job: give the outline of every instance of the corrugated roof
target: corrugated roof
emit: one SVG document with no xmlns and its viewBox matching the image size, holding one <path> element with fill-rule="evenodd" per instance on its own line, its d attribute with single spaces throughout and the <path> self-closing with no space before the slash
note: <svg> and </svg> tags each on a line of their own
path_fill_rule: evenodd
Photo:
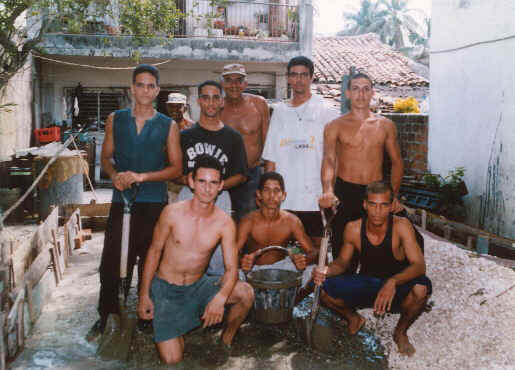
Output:
<svg viewBox="0 0 515 370">
<path fill-rule="evenodd" d="M 365 35 L 338 37 L 315 37 L 313 52 L 315 67 L 314 76 L 317 83 L 339 83 L 343 74 L 348 74 L 349 68 L 353 66 L 370 76 L 376 84 L 385 84 L 401 86 L 426 86 L 430 84 L 428 80 L 414 72 L 410 66 L 412 62 L 406 57 L 380 41 L 379 37 L 375 34 L 370 33 Z"/>
</svg>

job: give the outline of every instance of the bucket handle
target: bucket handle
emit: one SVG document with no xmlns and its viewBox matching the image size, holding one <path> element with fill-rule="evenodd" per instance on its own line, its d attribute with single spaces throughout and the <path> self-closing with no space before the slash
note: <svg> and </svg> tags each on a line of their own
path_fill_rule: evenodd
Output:
<svg viewBox="0 0 515 370">
<path fill-rule="evenodd" d="M 256 259 L 263 254 L 271 250 L 279 250 L 284 252 L 287 253 L 291 260 L 291 255 L 290 250 L 287 249 L 287 248 L 280 246 L 268 246 L 257 251 L 254 258 Z M 244 271 L 245 277 L 247 277 L 247 274 L 251 271 Z M 293 258 L 292 261 L 293 263 Z"/>
</svg>

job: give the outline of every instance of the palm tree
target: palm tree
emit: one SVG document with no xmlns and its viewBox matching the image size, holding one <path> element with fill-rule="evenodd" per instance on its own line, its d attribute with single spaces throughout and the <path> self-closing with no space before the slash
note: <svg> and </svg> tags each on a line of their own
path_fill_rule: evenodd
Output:
<svg viewBox="0 0 515 370">
<path fill-rule="evenodd" d="M 360 8 L 357 13 L 344 12 L 343 16 L 349 23 L 348 27 L 342 31 L 341 31 L 336 34 L 340 36 L 353 35 L 357 35 L 371 32 L 376 33 L 382 28 L 383 22 L 383 18 L 385 15 L 384 11 L 378 9 L 380 4 L 379 2 L 372 0 L 362 0 L 361 3 Z"/>
<path fill-rule="evenodd" d="M 360 8 L 357 13 L 344 13 L 344 18 L 352 23 L 344 30 L 339 32 L 338 35 L 355 35 L 367 33 L 376 33 L 382 41 L 398 49 L 403 49 L 406 45 L 406 36 L 413 39 L 415 34 L 420 38 L 427 38 L 427 35 L 417 21 L 410 14 L 418 10 L 407 8 L 408 0 L 362 0 Z"/>
</svg>

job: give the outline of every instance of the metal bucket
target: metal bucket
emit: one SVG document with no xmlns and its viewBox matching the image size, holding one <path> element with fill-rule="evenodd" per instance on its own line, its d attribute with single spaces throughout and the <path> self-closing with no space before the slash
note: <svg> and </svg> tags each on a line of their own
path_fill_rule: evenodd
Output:
<svg viewBox="0 0 515 370">
<path fill-rule="evenodd" d="M 264 269 L 250 272 L 247 276 L 247 281 L 253 286 L 255 294 L 255 300 L 254 305 L 255 317 L 257 321 L 268 324 L 274 324 L 286 322 L 292 319 L 292 313 L 298 288 L 302 285 L 302 274 L 298 272 L 278 269 Z"/>
</svg>

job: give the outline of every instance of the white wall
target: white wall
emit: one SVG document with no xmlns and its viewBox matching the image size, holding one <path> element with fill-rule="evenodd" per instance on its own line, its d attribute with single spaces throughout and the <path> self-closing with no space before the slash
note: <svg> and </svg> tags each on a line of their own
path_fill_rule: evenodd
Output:
<svg viewBox="0 0 515 370">
<path fill-rule="evenodd" d="M 65 65 L 52 62 L 44 62 L 41 69 L 42 103 L 42 113 L 49 112 L 53 120 L 62 118 L 64 88 L 73 88 L 80 82 L 83 87 L 107 88 L 112 87 L 117 88 L 130 86 L 132 70 L 101 70 L 82 67 Z M 208 79 L 218 80 L 224 65 L 230 62 L 198 61 L 173 61 L 158 66 L 160 73 L 160 84 L 162 89 L 177 88 L 185 88 L 189 91 L 188 102 L 192 109 L 191 115 L 193 119 L 198 119 L 199 109 L 196 103 L 197 90 L 196 86 Z M 246 63 L 249 85 L 276 86 L 276 78 L 286 85 L 286 80 L 278 77 L 284 75 L 286 68 L 281 64 Z M 125 60 L 115 61 L 111 59 L 88 57 L 81 58 L 67 58 L 67 62 L 72 62 L 77 64 L 116 67 L 124 67 L 132 63 Z M 286 86 L 282 86 L 277 92 L 284 93 L 280 98 L 285 98 Z M 155 61 L 143 61 L 147 63 L 155 63 Z"/>
<path fill-rule="evenodd" d="M 31 108 L 32 100 L 32 62 L 29 57 L 29 60 L 26 64 L 16 75 L 12 77 L 8 84 L 0 94 L 0 105 L 10 103 L 16 104 L 9 108 L 10 112 L 4 110 L 0 110 L 0 160 L 8 160 L 15 150 L 27 148 L 30 144 L 32 121 L 32 112 Z"/>
<path fill-rule="evenodd" d="M 449 170 L 459 166 L 466 167 L 465 179 L 470 195 L 465 198 L 469 213 L 468 222 L 483 227 L 492 232 L 515 239 L 515 75 L 513 62 L 515 58 L 515 2 L 511 0 L 484 1 L 480 0 L 433 0 L 432 13 L 431 64 L 431 105 L 429 131 L 429 164 L 432 172 L 446 175 Z"/>
</svg>

